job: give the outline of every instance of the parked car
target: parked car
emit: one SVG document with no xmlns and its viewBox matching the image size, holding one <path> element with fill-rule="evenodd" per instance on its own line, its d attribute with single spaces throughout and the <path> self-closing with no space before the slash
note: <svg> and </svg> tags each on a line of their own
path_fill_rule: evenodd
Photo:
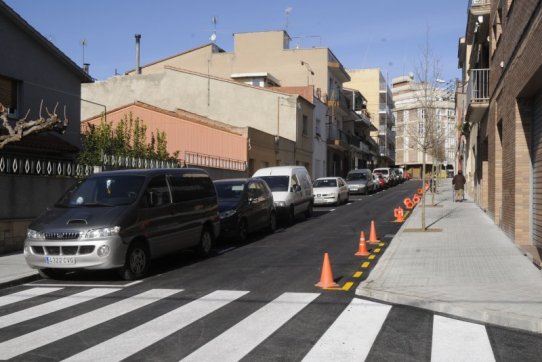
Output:
<svg viewBox="0 0 542 362">
<path fill-rule="evenodd" d="M 349 199 L 349 191 L 346 182 L 343 178 L 339 177 L 324 177 L 316 179 L 313 183 L 314 201 L 314 205 L 325 205 L 334 204 L 338 205 L 342 203 L 347 203 Z"/>
<path fill-rule="evenodd" d="M 265 229 L 274 232 L 276 228 L 276 213 L 273 201 L 273 196 L 271 190 L 264 180 L 253 178 L 217 180 L 213 183 L 217 191 L 220 216 L 221 234 L 222 239 L 233 237 L 240 241 L 245 241 L 250 233 Z"/>
<path fill-rule="evenodd" d="M 368 169 L 356 169 L 348 172 L 346 180 L 350 194 L 368 194 L 375 191 L 375 185 L 373 179 L 372 172 Z"/>
<path fill-rule="evenodd" d="M 373 173 L 373 180 L 375 187 L 375 191 L 380 191 L 384 189 L 385 187 L 385 182 L 381 174 L 377 173 Z"/>
<path fill-rule="evenodd" d="M 204 170 L 192 168 L 177 169 L 125 170 L 103 172 L 91 175 L 67 191 L 54 206 L 46 211 L 29 225 L 24 246 L 24 255 L 28 266 L 38 270 L 43 277 L 50 278 L 62 277 L 68 270 L 95 269 L 118 269 L 122 278 L 129 280 L 143 277 L 148 271 L 151 260 L 187 248 L 195 248 L 203 255 L 209 254 L 220 227 L 217 198 L 215 188 L 209 176 Z"/>
<path fill-rule="evenodd" d="M 305 167 L 301 166 L 276 166 L 259 169 L 255 172 L 253 176 L 264 180 L 272 190 L 275 207 L 279 216 L 285 217 L 289 224 L 293 223 L 298 215 L 303 214 L 307 217 L 311 217 L 313 213 L 313 191 L 311 179 Z"/>
<path fill-rule="evenodd" d="M 373 173 L 380 173 L 384 177 L 386 184 L 387 187 L 393 186 L 394 184 L 394 180 L 391 172 L 391 168 L 386 167 L 383 167 L 379 168 L 375 168 L 373 171 Z"/>
<path fill-rule="evenodd" d="M 374 173 L 373 174 L 377 176 L 379 185 L 381 190 L 385 189 L 389 186 L 388 185 L 386 181 L 386 180 L 382 174 L 378 172 Z"/>
</svg>

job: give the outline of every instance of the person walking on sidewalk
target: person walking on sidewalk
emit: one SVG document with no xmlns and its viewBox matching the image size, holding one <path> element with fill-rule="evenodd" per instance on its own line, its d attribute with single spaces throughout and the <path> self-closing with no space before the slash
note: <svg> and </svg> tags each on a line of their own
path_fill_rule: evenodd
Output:
<svg viewBox="0 0 542 362">
<path fill-rule="evenodd" d="M 461 170 L 459 170 L 457 174 L 453 177 L 452 182 L 454 186 L 455 194 L 455 200 L 456 202 L 461 201 L 461 203 L 464 199 L 464 186 L 466 182 L 466 180 L 464 176 L 463 175 Z"/>
</svg>

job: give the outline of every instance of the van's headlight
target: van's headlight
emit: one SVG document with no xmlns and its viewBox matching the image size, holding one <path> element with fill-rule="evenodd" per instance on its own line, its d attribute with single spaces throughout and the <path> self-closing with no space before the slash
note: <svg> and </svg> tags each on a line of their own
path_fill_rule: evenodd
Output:
<svg viewBox="0 0 542 362">
<path fill-rule="evenodd" d="M 282 201 L 278 201 L 274 202 L 275 207 L 286 207 L 286 202 Z"/>
<path fill-rule="evenodd" d="M 236 214 L 237 211 L 234 209 L 229 209 L 231 210 L 224 211 L 220 213 L 220 219 L 224 219 L 232 216 Z"/>
<path fill-rule="evenodd" d="M 115 227 L 104 228 L 94 229 L 87 231 L 82 237 L 82 239 L 95 239 L 108 237 L 116 235 L 120 232 L 120 228 L 119 226 L 115 226 Z"/>
<path fill-rule="evenodd" d="M 27 238 L 31 239 L 40 240 L 44 240 L 45 238 L 43 233 L 32 229 L 27 229 Z"/>
</svg>

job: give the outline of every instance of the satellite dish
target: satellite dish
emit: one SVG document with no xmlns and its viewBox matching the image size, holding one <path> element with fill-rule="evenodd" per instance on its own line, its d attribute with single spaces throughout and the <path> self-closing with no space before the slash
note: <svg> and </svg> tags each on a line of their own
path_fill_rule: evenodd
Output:
<svg viewBox="0 0 542 362">
<path fill-rule="evenodd" d="M 216 34 L 217 33 L 213 33 L 210 37 L 211 38 L 209 38 L 211 42 L 215 42 L 217 37 Z"/>
</svg>

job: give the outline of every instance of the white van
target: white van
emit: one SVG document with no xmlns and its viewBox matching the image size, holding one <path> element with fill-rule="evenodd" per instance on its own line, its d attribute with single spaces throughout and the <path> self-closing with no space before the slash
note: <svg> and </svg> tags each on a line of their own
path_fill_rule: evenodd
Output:
<svg viewBox="0 0 542 362">
<path fill-rule="evenodd" d="M 273 194 L 274 203 L 278 214 L 286 218 L 289 223 L 293 223 L 296 216 L 303 213 L 307 218 L 312 216 L 313 208 L 313 191 L 311 179 L 305 167 L 301 166 L 277 166 L 273 167 L 263 168 L 256 171 L 253 176 L 265 180 L 271 189 Z"/>
</svg>

